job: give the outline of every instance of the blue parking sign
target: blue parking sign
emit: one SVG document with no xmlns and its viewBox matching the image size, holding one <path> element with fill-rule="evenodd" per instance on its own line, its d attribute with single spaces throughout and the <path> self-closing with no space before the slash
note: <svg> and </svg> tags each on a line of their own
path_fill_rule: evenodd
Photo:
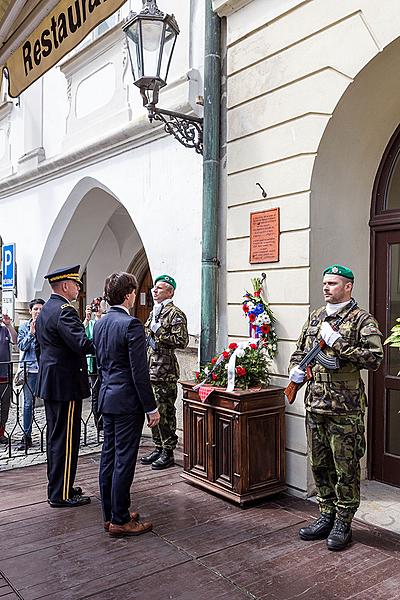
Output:
<svg viewBox="0 0 400 600">
<path fill-rule="evenodd" d="M 15 289 L 15 246 L 14 242 L 9 244 L 4 244 L 2 247 L 2 289 Z"/>
</svg>

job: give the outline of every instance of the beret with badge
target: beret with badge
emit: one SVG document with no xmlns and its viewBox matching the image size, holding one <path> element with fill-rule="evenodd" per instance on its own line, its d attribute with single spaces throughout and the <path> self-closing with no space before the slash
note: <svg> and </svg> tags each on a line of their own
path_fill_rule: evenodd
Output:
<svg viewBox="0 0 400 600">
<path fill-rule="evenodd" d="M 174 278 L 168 275 L 161 275 L 156 278 L 154 283 L 156 284 L 158 282 L 165 282 L 172 286 L 175 290 L 176 288 L 176 282 Z"/>
<path fill-rule="evenodd" d="M 354 275 L 352 271 L 347 267 L 339 264 L 334 264 L 324 269 L 326 270 L 323 271 L 323 275 L 333 274 L 334 275 L 339 275 L 348 279 L 353 282 L 354 282 Z"/>
</svg>

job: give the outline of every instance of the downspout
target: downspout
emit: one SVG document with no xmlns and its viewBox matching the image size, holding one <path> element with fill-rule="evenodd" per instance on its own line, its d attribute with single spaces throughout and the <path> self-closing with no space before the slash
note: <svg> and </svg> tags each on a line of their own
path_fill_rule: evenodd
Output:
<svg viewBox="0 0 400 600">
<path fill-rule="evenodd" d="M 218 214 L 219 200 L 220 140 L 221 52 L 221 36 L 220 17 L 212 11 L 212 0 L 205 0 L 206 7 L 205 14 L 205 47 L 204 70 L 204 138 L 203 161 L 203 203 L 202 226 L 202 255 L 201 316 L 200 363 L 203 364 L 211 359 L 216 350 L 217 318 L 218 266 Z"/>
</svg>

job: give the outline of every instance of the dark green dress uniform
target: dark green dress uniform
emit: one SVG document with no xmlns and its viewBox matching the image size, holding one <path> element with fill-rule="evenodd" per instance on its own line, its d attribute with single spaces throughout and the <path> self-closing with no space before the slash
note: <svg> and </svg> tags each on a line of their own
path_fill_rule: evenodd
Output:
<svg viewBox="0 0 400 600">
<path fill-rule="evenodd" d="M 310 461 L 317 490 L 317 498 L 321 513 L 334 514 L 344 522 L 350 522 L 360 503 L 360 460 L 365 452 L 364 419 L 366 400 L 364 385 L 360 375 L 361 369 L 374 370 L 379 368 L 383 355 L 381 336 L 376 320 L 366 311 L 352 304 L 348 304 L 334 315 L 328 316 L 325 307 L 319 308 L 311 313 L 301 332 L 296 349 L 291 358 L 289 369 L 299 365 L 302 359 L 320 338 L 319 332 L 322 324 L 326 320 L 332 327 L 338 319 L 345 318 L 337 331 L 342 335 L 329 347 L 324 348 L 325 355 L 339 357 L 339 368 L 330 371 L 318 363 L 312 368 L 312 379 L 307 384 L 305 395 L 306 419 L 306 427 Z"/>
<path fill-rule="evenodd" d="M 153 316 L 152 311 L 145 325 L 146 336 L 151 339 L 152 343 L 148 345 L 148 362 L 150 377 L 160 416 L 159 427 L 152 427 L 153 441 L 156 447 L 171 451 L 175 449 L 178 439 L 176 432 L 176 412 L 175 405 L 177 394 L 177 382 L 179 378 L 179 366 L 175 353 L 175 349 L 184 349 L 188 345 L 189 339 L 187 328 L 187 322 L 185 314 L 171 302 L 161 308 L 158 318 L 161 327 L 154 334 L 150 328 Z"/>
<path fill-rule="evenodd" d="M 39 369 L 36 392 L 37 396 L 44 400 L 45 406 L 47 430 L 46 434 L 47 448 L 48 500 L 60 504 L 73 498 L 75 494 L 73 487 L 76 473 L 80 438 L 82 399 L 90 396 L 87 371 L 86 354 L 94 354 L 94 345 L 87 337 L 82 323 L 75 308 L 60 295 L 53 293 L 44 306 L 36 322 L 36 344 L 39 362 Z M 45 276 L 51 281 L 52 274 L 60 281 L 63 273 L 69 275 L 78 271 L 79 267 L 74 270 L 64 269 Z"/>
</svg>

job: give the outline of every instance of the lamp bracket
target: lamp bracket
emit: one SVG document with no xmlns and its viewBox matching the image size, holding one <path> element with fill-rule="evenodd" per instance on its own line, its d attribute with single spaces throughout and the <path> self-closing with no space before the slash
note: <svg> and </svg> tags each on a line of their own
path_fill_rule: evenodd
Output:
<svg viewBox="0 0 400 600">
<path fill-rule="evenodd" d="M 193 148 L 199 154 L 203 154 L 203 118 L 158 108 L 153 104 L 147 104 L 148 115 L 150 122 L 159 121 L 164 124 L 164 131 L 169 134 L 174 136 L 174 138 L 187 148 Z"/>
</svg>

